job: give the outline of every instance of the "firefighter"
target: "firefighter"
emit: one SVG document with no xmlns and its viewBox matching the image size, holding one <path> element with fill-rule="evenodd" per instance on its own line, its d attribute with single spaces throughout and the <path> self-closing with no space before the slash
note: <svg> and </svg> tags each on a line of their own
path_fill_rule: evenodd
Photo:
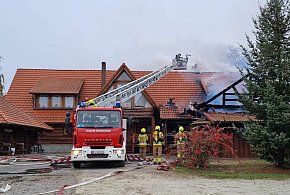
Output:
<svg viewBox="0 0 290 195">
<path fill-rule="evenodd" d="M 146 133 L 146 129 L 144 128 L 141 129 L 141 134 L 139 134 L 138 139 L 138 143 L 140 155 L 141 158 L 146 158 L 147 147 L 148 143 L 149 143 L 147 134 Z"/>
<path fill-rule="evenodd" d="M 183 126 L 179 126 L 179 130 L 177 134 L 176 134 L 174 138 L 175 138 L 175 141 L 177 145 L 177 156 L 178 158 L 183 157 L 184 157 L 185 147 L 186 142 L 187 140 L 187 136 L 185 132 L 184 133 L 184 128 Z"/>
<path fill-rule="evenodd" d="M 164 145 L 164 136 L 162 132 L 161 131 L 160 126 L 156 126 L 155 129 L 155 131 L 153 133 L 153 163 L 156 164 L 156 163 L 161 164 L 162 160 L 162 145 Z"/>
<path fill-rule="evenodd" d="M 96 107 L 95 101 L 91 99 L 91 100 L 88 101 L 88 105 L 91 107 Z"/>
</svg>

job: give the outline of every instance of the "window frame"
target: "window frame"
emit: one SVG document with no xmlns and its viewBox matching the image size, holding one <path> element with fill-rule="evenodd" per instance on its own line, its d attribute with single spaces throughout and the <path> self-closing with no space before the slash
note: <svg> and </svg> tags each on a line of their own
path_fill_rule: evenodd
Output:
<svg viewBox="0 0 290 195">
<path fill-rule="evenodd" d="M 47 95 L 40 95 L 39 97 L 38 95 L 37 102 L 36 106 L 40 109 L 48 109 L 49 107 L 49 96 Z M 46 98 L 46 107 L 41 107 L 40 103 L 40 99 L 42 98 Z"/>
<path fill-rule="evenodd" d="M 135 97 L 132 97 L 130 100 L 130 107 L 126 107 L 122 105 L 124 109 L 133 109 L 148 108 L 152 108 L 152 106 L 150 102 L 142 92 L 140 92 L 141 96 L 145 96 L 144 97 L 148 103 L 149 105 L 147 108 L 145 104 L 145 106 L 139 106 L 135 105 Z M 116 88 L 126 84 L 130 82 L 131 81 L 117 80 L 113 82 L 110 88 L 110 90 L 112 90 L 116 89 Z"/>
<path fill-rule="evenodd" d="M 76 100 L 75 96 L 71 95 L 64 95 L 63 100 L 63 108 L 66 109 L 74 109 L 75 107 L 75 98 Z M 66 107 L 66 98 L 68 97 L 72 97 L 72 107 Z"/>
<path fill-rule="evenodd" d="M 62 96 L 60 95 L 52 95 L 51 98 L 51 108 L 54 109 L 60 109 L 62 106 Z M 59 101 L 57 102 L 59 105 L 60 106 L 56 107 L 52 104 L 54 104 L 53 99 L 55 98 L 59 98 Z"/>
<path fill-rule="evenodd" d="M 76 108 L 77 104 L 77 100 L 78 96 L 75 94 L 35 94 L 33 98 L 34 103 L 32 104 L 34 105 L 33 109 L 46 110 L 72 110 Z M 65 101 L 66 97 L 72 97 L 73 99 L 73 107 L 67 108 L 69 107 L 65 107 Z M 42 97 L 47 97 L 47 107 L 44 108 L 40 107 L 40 98 Z M 59 101 L 60 106 L 58 107 L 53 107 L 52 102 L 53 97 L 60 97 L 60 103 Z"/>
</svg>

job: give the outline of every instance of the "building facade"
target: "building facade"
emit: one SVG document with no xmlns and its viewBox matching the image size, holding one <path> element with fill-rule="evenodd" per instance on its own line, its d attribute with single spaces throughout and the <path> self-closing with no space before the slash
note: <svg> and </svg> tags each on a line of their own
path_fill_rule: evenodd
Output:
<svg viewBox="0 0 290 195">
<path fill-rule="evenodd" d="M 5 99 L 29 115 L 48 126 L 52 131 L 43 131 L 37 134 L 37 142 L 40 143 L 46 152 L 70 152 L 72 145 L 72 137 L 66 133 L 64 122 L 66 112 L 71 112 L 71 116 L 78 104 L 87 98 L 91 99 L 110 91 L 150 73 L 152 71 L 133 71 L 129 69 L 127 65 L 123 64 L 116 70 L 107 70 L 104 62 L 99 70 L 64 70 L 42 69 L 18 69 L 11 85 Z M 187 131 L 192 130 L 192 124 L 209 124 L 216 125 L 215 121 L 211 121 L 210 114 L 217 112 L 228 112 L 224 110 L 230 106 L 225 105 L 225 101 L 234 98 L 226 98 L 225 95 L 233 87 L 237 88 L 237 86 L 227 87 L 237 80 L 237 76 L 232 76 L 235 74 L 213 73 L 204 73 L 177 71 L 172 71 L 145 90 L 125 102 L 121 102 L 124 118 L 128 119 L 127 130 L 127 153 L 135 153 L 138 151 L 137 138 L 141 128 L 146 128 L 148 136 L 151 142 L 152 137 L 151 135 L 156 125 L 160 125 L 166 137 L 166 147 L 174 144 L 173 137 L 180 125 L 184 126 Z M 245 151 L 248 155 L 241 154 L 242 157 L 252 157 L 250 149 L 248 145 L 244 147 L 240 146 L 246 141 L 240 139 L 236 136 L 236 148 L 239 147 L 239 152 Z M 198 105 L 197 109 L 193 112 L 188 112 L 188 106 L 193 107 Z M 215 108 L 221 109 L 218 111 L 214 110 L 212 105 L 214 102 Z M 235 121 L 235 123 L 242 124 L 244 121 Z M 150 145 L 147 151 L 152 152 L 152 148 Z M 221 100 L 217 100 L 220 95 L 224 95 Z M 214 101 L 222 101 L 218 104 Z M 223 124 L 229 124 L 224 121 Z M 230 93 L 233 97 L 233 92 Z"/>
<path fill-rule="evenodd" d="M 118 70 L 106 70 L 106 66 L 103 62 L 101 70 L 63 70 L 41 69 L 18 69 L 12 82 L 5 99 L 55 130 L 51 132 L 45 132 L 38 136 L 38 141 L 47 152 L 65 152 L 70 151 L 72 144 L 72 137 L 66 133 L 64 126 L 64 120 L 66 112 L 73 112 L 77 105 L 86 98 L 91 99 L 150 73 L 152 71 L 132 71 L 123 63 Z M 168 124 L 171 132 L 172 130 L 170 119 L 174 123 L 183 123 L 177 115 L 172 118 L 168 118 L 167 115 L 161 114 L 170 98 L 176 103 L 177 112 L 183 112 L 183 108 L 190 102 L 202 102 L 204 97 L 203 87 L 196 80 L 193 73 L 172 71 L 157 82 L 139 94 L 127 101 L 122 103 L 124 118 L 128 118 L 127 141 L 127 149 L 129 153 L 137 151 L 136 146 L 136 138 L 139 133 L 141 128 L 145 127 L 150 138 L 152 131 L 157 124 L 162 126 L 164 133 L 167 134 Z"/>
</svg>

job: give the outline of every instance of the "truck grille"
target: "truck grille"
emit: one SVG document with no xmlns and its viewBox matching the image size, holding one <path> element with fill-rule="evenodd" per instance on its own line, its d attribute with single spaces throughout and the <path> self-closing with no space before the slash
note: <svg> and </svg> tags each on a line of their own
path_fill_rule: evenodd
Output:
<svg viewBox="0 0 290 195">
<path fill-rule="evenodd" d="M 87 157 L 90 158 L 108 158 L 108 154 L 87 154 Z"/>
<path fill-rule="evenodd" d="M 105 149 L 107 147 L 105 146 L 90 146 L 91 149 Z"/>
<path fill-rule="evenodd" d="M 98 146 L 104 146 L 111 145 L 112 141 L 85 141 L 85 144 L 88 145 L 95 146 L 93 145 Z"/>
</svg>

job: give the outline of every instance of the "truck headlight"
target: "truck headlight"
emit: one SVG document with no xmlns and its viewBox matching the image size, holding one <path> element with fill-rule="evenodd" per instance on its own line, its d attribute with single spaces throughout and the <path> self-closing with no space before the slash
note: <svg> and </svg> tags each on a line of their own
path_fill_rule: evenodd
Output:
<svg viewBox="0 0 290 195">
<path fill-rule="evenodd" d="M 72 153 L 72 155 L 81 155 L 82 154 L 82 150 L 73 150 Z"/>
<path fill-rule="evenodd" d="M 114 154 L 120 155 L 124 153 L 124 150 L 114 150 Z"/>
</svg>

